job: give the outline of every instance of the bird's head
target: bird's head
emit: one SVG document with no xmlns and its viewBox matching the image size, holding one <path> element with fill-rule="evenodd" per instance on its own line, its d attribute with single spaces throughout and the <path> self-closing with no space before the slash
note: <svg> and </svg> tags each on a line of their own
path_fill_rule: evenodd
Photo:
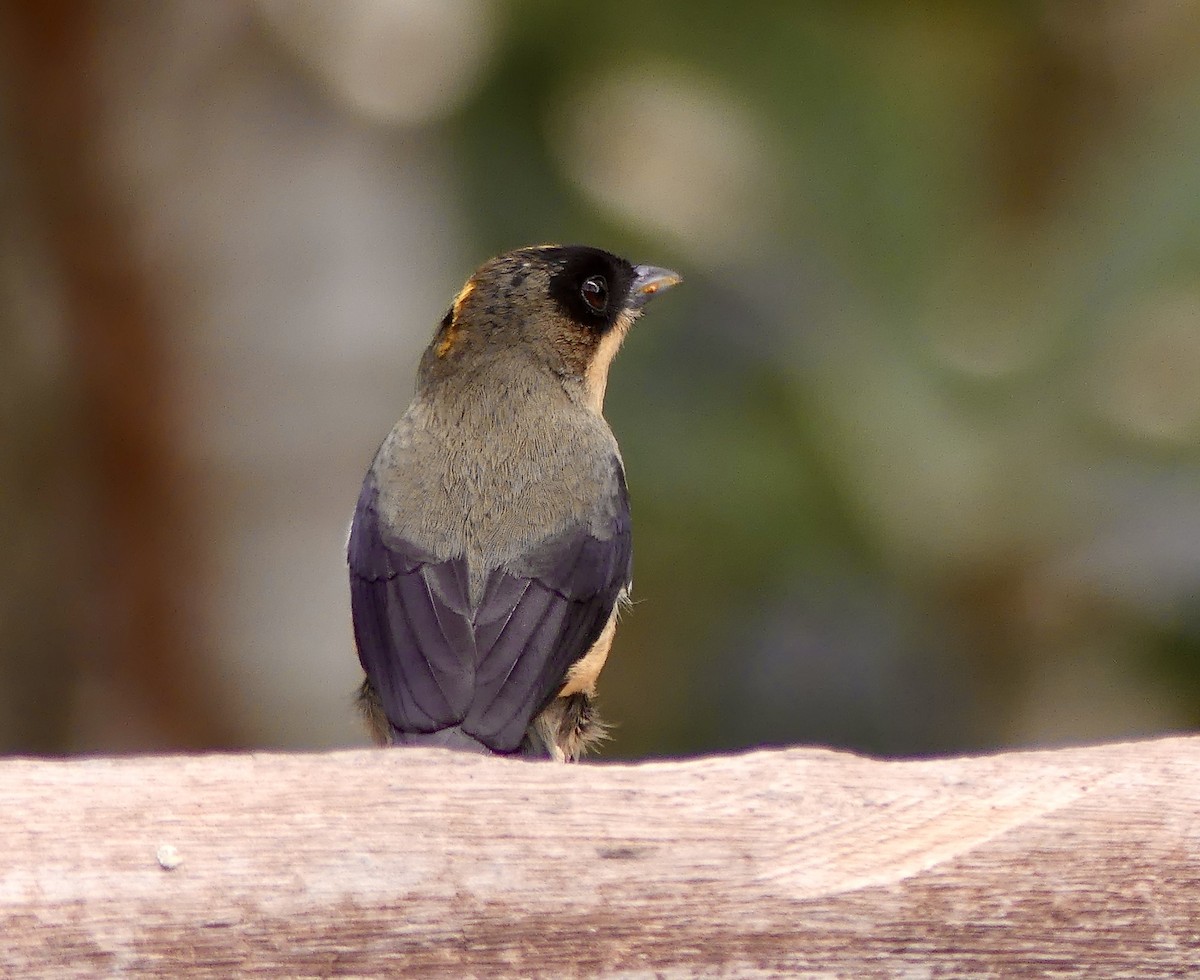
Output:
<svg viewBox="0 0 1200 980">
<path fill-rule="evenodd" d="M 584 246 L 542 245 L 515 250 L 488 261 L 471 276 L 444 317 L 422 363 L 422 376 L 433 378 L 480 373 L 518 360 L 563 378 L 578 388 L 586 404 L 596 412 L 601 411 L 609 367 L 632 323 L 653 295 L 680 282 L 682 277 L 667 269 L 634 264 L 601 249 Z"/>
</svg>

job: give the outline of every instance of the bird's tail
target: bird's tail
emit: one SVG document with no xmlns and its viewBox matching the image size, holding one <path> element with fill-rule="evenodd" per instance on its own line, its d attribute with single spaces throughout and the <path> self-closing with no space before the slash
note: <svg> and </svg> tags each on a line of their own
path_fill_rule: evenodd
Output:
<svg viewBox="0 0 1200 980">
<path fill-rule="evenodd" d="M 357 694 L 359 708 L 376 743 L 383 746 L 392 745 L 428 747 L 442 747 L 481 754 L 506 754 L 496 752 L 457 725 L 429 733 L 404 732 L 392 725 L 385 713 L 378 695 L 369 680 L 364 680 Z M 532 758 L 552 758 L 553 754 L 538 732 L 532 727 L 520 747 L 512 754 Z"/>
<path fill-rule="evenodd" d="M 429 733 L 402 732 L 391 726 L 390 744 L 398 746 L 429 747 L 442 747 L 481 754 L 504 755 L 537 759 L 547 759 L 555 757 L 552 751 L 531 730 L 518 749 L 510 753 L 499 752 L 490 748 L 478 739 L 456 726 Z"/>
<path fill-rule="evenodd" d="M 407 732 L 400 731 L 393 726 L 391 730 L 391 744 L 399 746 L 430 747 L 441 747 L 484 754 L 493 754 L 489 748 L 480 741 L 456 726 L 429 733 Z"/>
</svg>

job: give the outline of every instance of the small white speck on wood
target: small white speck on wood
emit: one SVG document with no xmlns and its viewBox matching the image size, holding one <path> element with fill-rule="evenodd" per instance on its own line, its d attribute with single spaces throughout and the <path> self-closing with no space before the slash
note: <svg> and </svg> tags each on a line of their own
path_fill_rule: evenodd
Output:
<svg viewBox="0 0 1200 980">
<path fill-rule="evenodd" d="M 664 977 L 1200 977 L 1200 737 L 1175 739 L 956 759 L 887 762 L 813 749 L 776 750 L 679 762 L 568 766 L 476 757 L 433 749 L 0 762 L 0 975 L 6 977 L 181 976 Z"/>
<path fill-rule="evenodd" d="M 156 857 L 160 866 L 165 870 L 174 870 L 183 862 L 177 848 L 170 844 L 161 844 L 156 851 Z"/>
</svg>

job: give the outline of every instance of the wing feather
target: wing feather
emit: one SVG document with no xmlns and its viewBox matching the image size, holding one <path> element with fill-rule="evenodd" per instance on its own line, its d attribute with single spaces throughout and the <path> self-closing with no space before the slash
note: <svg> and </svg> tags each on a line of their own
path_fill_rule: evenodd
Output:
<svg viewBox="0 0 1200 980">
<path fill-rule="evenodd" d="M 479 602 L 470 604 L 466 561 L 462 557 L 439 562 L 411 542 L 383 536 L 376 501 L 377 490 L 370 476 L 363 486 L 348 546 L 353 618 L 360 660 L 392 725 L 400 732 L 431 732 L 456 725 L 497 752 L 517 751 L 533 718 L 557 693 L 570 666 L 590 649 L 606 625 L 621 590 L 630 584 L 631 540 L 627 493 L 619 461 L 615 460 L 616 478 L 613 499 L 607 503 L 608 520 L 577 525 L 543 542 L 517 564 L 492 570 Z"/>
</svg>

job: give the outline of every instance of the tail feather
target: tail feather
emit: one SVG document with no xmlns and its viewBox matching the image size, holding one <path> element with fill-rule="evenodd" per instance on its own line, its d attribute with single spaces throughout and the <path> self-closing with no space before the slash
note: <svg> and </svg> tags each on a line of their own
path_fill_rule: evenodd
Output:
<svg viewBox="0 0 1200 980">
<path fill-rule="evenodd" d="M 380 745 L 430 747 L 440 747 L 483 754 L 506 754 L 496 752 L 479 740 L 456 726 L 429 733 L 401 731 L 391 724 L 383 710 L 378 696 L 369 681 L 364 680 L 357 695 L 359 707 L 374 740 Z M 550 743 L 545 741 L 541 730 L 532 725 L 530 730 L 519 749 L 510 755 L 543 759 L 554 758 L 555 754 L 549 747 Z"/>
<path fill-rule="evenodd" d="M 492 754 L 491 750 L 481 742 L 456 726 L 429 733 L 403 732 L 391 726 L 391 744 L 399 746 L 432 747 L 441 747 L 484 754 Z"/>
</svg>

